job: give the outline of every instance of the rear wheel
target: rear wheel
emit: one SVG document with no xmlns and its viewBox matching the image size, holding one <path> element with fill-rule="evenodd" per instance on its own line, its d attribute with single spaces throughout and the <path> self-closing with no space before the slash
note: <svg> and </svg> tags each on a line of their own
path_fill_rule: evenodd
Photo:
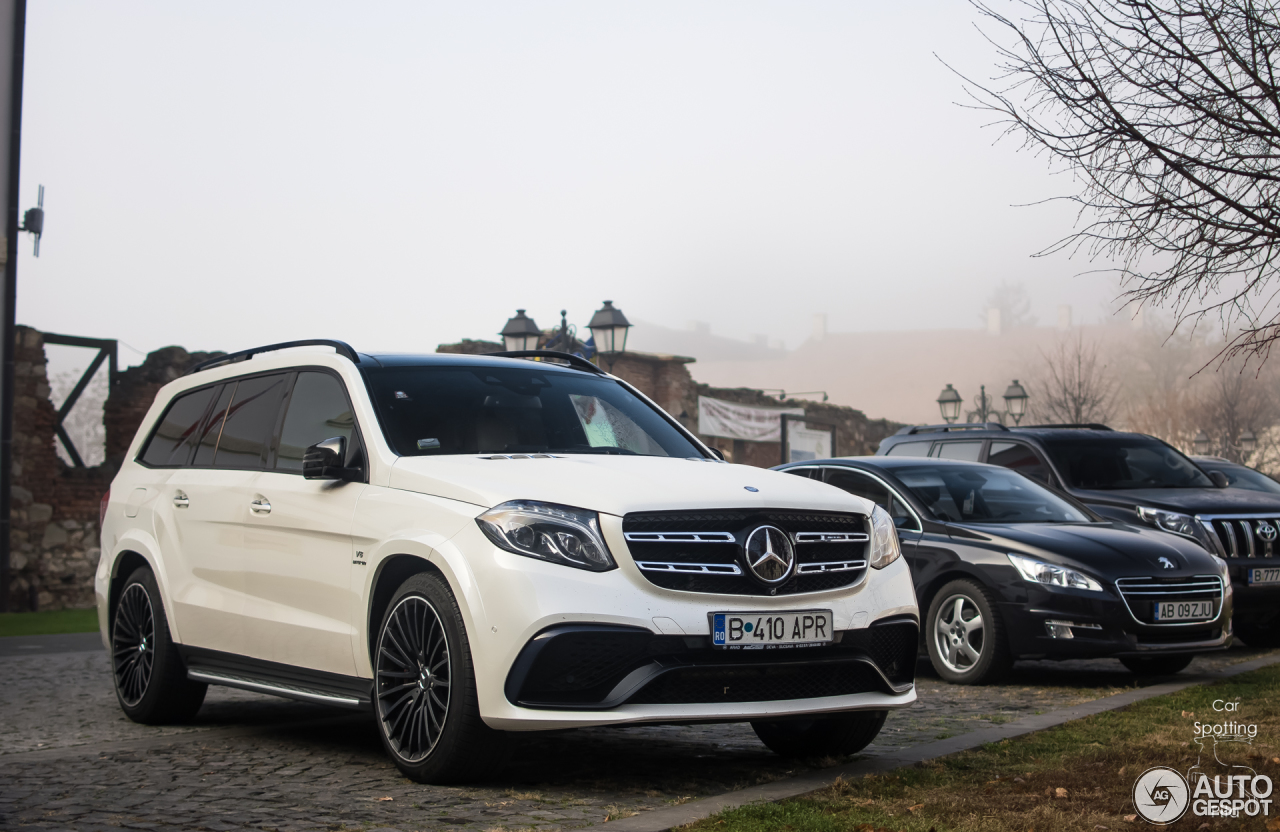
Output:
<svg viewBox="0 0 1280 832">
<path fill-rule="evenodd" d="M 926 644 L 933 667 L 945 681 L 960 684 L 988 684 L 999 680 L 1008 671 L 1012 661 L 1005 634 L 1004 624 L 997 611 L 994 598 L 988 590 L 971 581 L 958 579 L 947 584 L 938 592 L 930 606 L 925 629 Z"/>
<path fill-rule="evenodd" d="M 796 758 L 825 757 L 839 757 L 854 754 L 866 747 L 879 733 L 887 717 L 887 711 L 867 711 L 809 720 L 791 720 L 771 722 L 752 722 L 751 726 L 761 741 L 774 752 L 782 756 Z"/>
<path fill-rule="evenodd" d="M 375 658 L 375 704 L 379 733 L 386 750 L 402 773 L 418 782 L 441 784 L 479 780 L 496 774 L 506 760 L 507 736 L 486 726 L 480 717 L 472 659 L 461 614 L 452 592 L 438 576 L 422 572 L 407 579 L 393 597 L 380 627 Z"/>
<path fill-rule="evenodd" d="M 161 724 L 186 721 L 193 717 L 201 707 L 208 685 L 188 680 L 185 666 L 170 636 L 167 620 L 156 581 L 150 569 L 141 566 L 131 574 L 121 591 L 113 614 L 111 636 L 113 674 L 118 701 L 125 714 L 134 721 L 145 724 Z"/>
<path fill-rule="evenodd" d="M 1268 625 L 1244 624 L 1236 624 L 1234 628 L 1235 635 L 1242 639 L 1247 646 L 1255 648 L 1267 648 L 1280 647 L 1280 621 L 1274 620 Z"/>
<path fill-rule="evenodd" d="M 1167 656 L 1150 656 L 1122 657 L 1119 661 L 1134 674 L 1155 676 L 1176 674 L 1184 669 L 1190 664 L 1194 657 L 1190 655 L 1171 655 Z"/>
</svg>

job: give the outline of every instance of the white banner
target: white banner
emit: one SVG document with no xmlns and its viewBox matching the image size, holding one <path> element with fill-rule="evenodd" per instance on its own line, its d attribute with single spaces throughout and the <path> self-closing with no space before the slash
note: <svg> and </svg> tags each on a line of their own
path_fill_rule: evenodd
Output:
<svg viewBox="0 0 1280 832">
<path fill-rule="evenodd" d="M 778 409 L 753 407 L 700 396 L 699 409 L 698 433 L 705 436 L 713 436 L 757 442 L 781 442 L 781 413 L 804 415 L 803 408 Z M 789 433 L 795 430 L 795 423 L 788 426 Z"/>
<path fill-rule="evenodd" d="M 831 432 L 827 430 L 811 430 L 793 421 L 788 426 L 788 437 L 789 461 L 795 462 L 816 459 L 825 459 L 831 457 Z"/>
</svg>

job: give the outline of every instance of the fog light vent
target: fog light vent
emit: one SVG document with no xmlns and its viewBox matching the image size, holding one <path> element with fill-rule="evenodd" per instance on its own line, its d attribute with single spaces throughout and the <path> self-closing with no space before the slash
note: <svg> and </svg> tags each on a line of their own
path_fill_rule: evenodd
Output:
<svg viewBox="0 0 1280 832">
<path fill-rule="evenodd" d="M 1046 630 L 1049 637 L 1057 639 L 1070 639 L 1074 637 L 1073 628 L 1092 630 L 1102 630 L 1101 625 L 1089 623 L 1081 623 L 1069 621 L 1057 620 L 1046 620 L 1045 623 Z"/>
</svg>

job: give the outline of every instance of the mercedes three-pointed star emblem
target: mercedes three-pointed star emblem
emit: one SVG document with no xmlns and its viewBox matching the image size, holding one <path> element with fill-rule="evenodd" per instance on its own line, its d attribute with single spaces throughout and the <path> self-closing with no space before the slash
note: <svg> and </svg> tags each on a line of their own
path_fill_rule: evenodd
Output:
<svg viewBox="0 0 1280 832">
<path fill-rule="evenodd" d="M 756 578 L 767 585 L 773 586 L 782 583 L 791 576 L 795 561 L 795 553 L 789 537 L 784 531 L 772 526 L 760 526 L 753 530 L 746 540 L 745 551 L 746 565 Z"/>
</svg>

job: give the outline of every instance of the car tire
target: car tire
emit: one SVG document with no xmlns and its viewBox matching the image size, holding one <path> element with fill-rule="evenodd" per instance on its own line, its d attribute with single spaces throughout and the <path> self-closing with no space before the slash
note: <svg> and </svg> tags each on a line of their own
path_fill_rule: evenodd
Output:
<svg viewBox="0 0 1280 832">
<path fill-rule="evenodd" d="M 507 734 L 487 727 L 480 717 L 473 665 L 463 619 L 454 595 L 443 580 L 433 573 L 419 573 L 405 580 L 391 599 L 379 629 L 374 664 L 374 696 L 376 723 L 384 747 L 402 774 L 420 783 L 445 784 L 476 781 L 494 776 L 505 763 L 509 745 Z"/>
<path fill-rule="evenodd" d="M 1241 639 L 1248 647 L 1257 648 L 1269 648 L 1280 647 L 1280 622 L 1274 621 L 1270 624 L 1261 626 L 1254 624 L 1236 624 L 1234 628 L 1234 635 Z"/>
<path fill-rule="evenodd" d="M 120 707 L 131 720 L 143 724 L 154 725 L 188 721 L 197 713 L 203 703 L 208 685 L 188 680 L 186 667 L 171 637 L 162 600 L 155 577 L 149 568 L 139 567 L 129 576 L 121 590 L 111 617 L 111 649 L 114 686 Z"/>
<path fill-rule="evenodd" d="M 994 596 L 989 590 L 971 581 L 961 579 L 946 584 L 935 596 L 930 606 L 925 626 L 926 647 L 934 670 L 946 681 L 958 684 L 988 684 L 1001 680 L 1012 664 L 1004 623 L 998 613 Z"/>
<path fill-rule="evenodd" d="M 781 756 L 793 758 L 843 757 L 856 753 L 864 748 L 878 735 L 887 717 L 887 711 L 866 711 L 810 720 L 757 721 L 750 723 L 758 738 L 770 749 Z"/>
<path fill-rule="evenodd" d="M 1169 655 L 1167 656 L 1144 656 L 1124 657 L 1120 658 L 1121 663 L 1133 673 L 1146 676 L 1159 676 L 1175 674 L 1183 670 L 1190 664 L 1194 657 L 1190 655 Z"/>
</svg>

